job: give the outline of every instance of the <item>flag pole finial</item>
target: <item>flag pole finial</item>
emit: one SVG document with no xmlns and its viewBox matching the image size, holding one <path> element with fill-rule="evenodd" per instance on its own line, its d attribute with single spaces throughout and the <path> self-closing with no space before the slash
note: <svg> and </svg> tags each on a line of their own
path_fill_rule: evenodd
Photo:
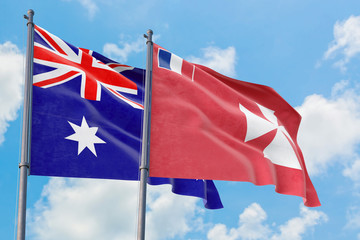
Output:
<svg viewBox="0 0 360 240">
<path fill-rule="evenodd" d="M 152 38 L 153 32 L 150 28 L 147 32 L 147 34 L 144 34 L 144 38 L 148 39 L 147 40 L 147 42 L 145 43 L 151 42 L 152 44 Z"/>
<path fill-rule="evenodd" d="M 30 23 L 31 22 L 32 24 L 32 20 L 34 13 L 35 15 L 34 10 L 30 9 L 29 9 L 27 13 L 28 13 L 28 15 L 24 15 L 24 18 L 30 21 L 27 22 Z"/>
<path fill-rule="evenodd" d="M 33 9 L 29 9 L 27 13 L 28 13 L 28 15 L 32 17 L 35 13 Z"/>
</svg>

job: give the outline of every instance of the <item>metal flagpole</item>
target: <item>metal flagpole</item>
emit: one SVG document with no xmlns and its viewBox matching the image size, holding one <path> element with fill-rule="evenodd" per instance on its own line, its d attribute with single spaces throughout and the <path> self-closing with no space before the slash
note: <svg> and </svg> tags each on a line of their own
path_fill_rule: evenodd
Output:
<svg viewBox="0 0 360 240">
<path fill-rule="evenodd" d="M 21 154 L 21 161 L 19 165 L 20 171 L 19 192 L 18 213 L 17 236 L 17 240 L 25 240 L 26 210 L 27 184 L 27 179 L 29 166 L 30 152 L 30 134 L 31 128 L 30 124 L 31 120 L 31 109 L 32 87 L 33 65 L 33 55 L 34 33 L 34 25 L 33 21 L 34 11 L 30 9 L 28 12 L 28 16 L 24 15 L 24 17 L 28 20 L 27 25 L 28 30 L 27 37 L 27 48 L 26 55 L 25 76 L 24 98 L 23 115 L 22 141 Z"/>
<path fill-rule="evenodd" d="M 151 96 L 152 74 L 153 48 L 153 44 L 152 39 L 153 31 L 148 29 L 146 36 L 144 33 L 144 37 L 147 38 L 147 51 L 146 70 L 145 87 L 144 110 L 143 127 L 142 146 L 142 150 L 140 170 L 140 183 L 139 202 L 138 225 L 137 240 L 145 240 L 145 229 L 146 207 L 146 198 L 147 182 L 149 171 L 150 142 L 150 137 L 151 103 Z"/>
</svg>

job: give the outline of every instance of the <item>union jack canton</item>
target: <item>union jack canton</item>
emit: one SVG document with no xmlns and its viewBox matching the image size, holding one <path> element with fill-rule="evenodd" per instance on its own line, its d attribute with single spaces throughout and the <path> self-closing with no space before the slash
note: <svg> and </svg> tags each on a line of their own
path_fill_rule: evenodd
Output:
<svg viewBox="0 0 360 240">
<path fill-rule="evenodd" d="M 72 80 L 81 75 L 81 89 L 79 89 L 81 97 L 90 100 L 101 101 L 101 86 L 122 100 L 129 104 L 134 108 L 143 109 L 143 105 L 124 96 L 120 92 L 131 94 L 138 94 L 137 86 L 133 81 L 118 73 L 124 70 L 133 69 L 131 67 L 114 62 L 102 56 L 101 61 L 93 56 L 93 51 L 82 48 L 75 47 L 56 36 L 35 25 L 34 58 L 34 63 L 41 65 L 43 69 L 48 69 L 40 74 L 33 75 L 34 86 L 45 88 L 56 86 Z"/>
</svg>

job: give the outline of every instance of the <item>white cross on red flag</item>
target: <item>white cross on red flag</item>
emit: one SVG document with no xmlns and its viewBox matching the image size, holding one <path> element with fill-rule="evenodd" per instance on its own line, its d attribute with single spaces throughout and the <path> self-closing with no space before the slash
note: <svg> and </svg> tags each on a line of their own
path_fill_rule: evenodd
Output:
<svg viewBox="0 0 360 240">
<path fill-rule="evenodd" d="M 303 197 L 306 206 L 320 206 L 319 199 L 307 172 L 303 156 L 297 141 L 297 134 L 301 117 L 282 97 L 269 87 L 237 80 L 224 76 L 206 67 L 190 63 L 182 59 L 154 44 L 152 102 L 150 156 L 150 177 L 166 177 L 242 181 L 252 182 L 256 185 L 275 185 L 275 191 L 279 193 L 299 196 Z"/>
</svg>

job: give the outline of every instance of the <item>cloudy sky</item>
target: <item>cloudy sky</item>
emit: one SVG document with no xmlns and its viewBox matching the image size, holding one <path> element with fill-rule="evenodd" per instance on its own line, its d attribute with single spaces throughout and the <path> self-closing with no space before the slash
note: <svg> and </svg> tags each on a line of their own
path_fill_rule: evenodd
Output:
<svg viewBox="0 0 360 240">
<path fill-rule="evenodd" d="M 31 8 L 35 10 L 35 23 L 74 45 L 95 50 L 124 64 L 145 68 L 145 43 L 142 36 L 150 27 L 154 32 L 155 42 L 185 59 L 205 65 L 231 77 L 272 87 L 299 111 L 303 118 L 298 138 L 311 178 L 323 206 L 315 208 L 303 207 L 302 198 L 277 194 L 272 186 L 257 187 L 250 183 L 216 181 L 216 185 L 220 193 L 224 206 L 222 210 L 207 210 L 200 199 L 173 195 L 168 186 L 150 187 L 148 194 L 147 229 L 147 239 L 231 240 L 290 239 L 360 239 L 360 15 L 360 2 L 355 0 L 345 1 L 276 0 L 240 1 L 203 1 L 155 0 L 151 1 L 99 0 L 62 0 L 44 1 L 36 0 L 18 1 L 2 0 L 0 4 L 1 11 L 0 49 L 0 234 L 3 239 L 15 239 L 18 183 L 18 168 L 21 134 L 24 57 L 26 46 L 26 22 L 22 17 Z M 138 183 L 133 182 L 80 179 L 71 179 L 30 176 L 28 185 L 27 222 L 28 240 L 135 239 L 137 215 Z"/>
</svg>

